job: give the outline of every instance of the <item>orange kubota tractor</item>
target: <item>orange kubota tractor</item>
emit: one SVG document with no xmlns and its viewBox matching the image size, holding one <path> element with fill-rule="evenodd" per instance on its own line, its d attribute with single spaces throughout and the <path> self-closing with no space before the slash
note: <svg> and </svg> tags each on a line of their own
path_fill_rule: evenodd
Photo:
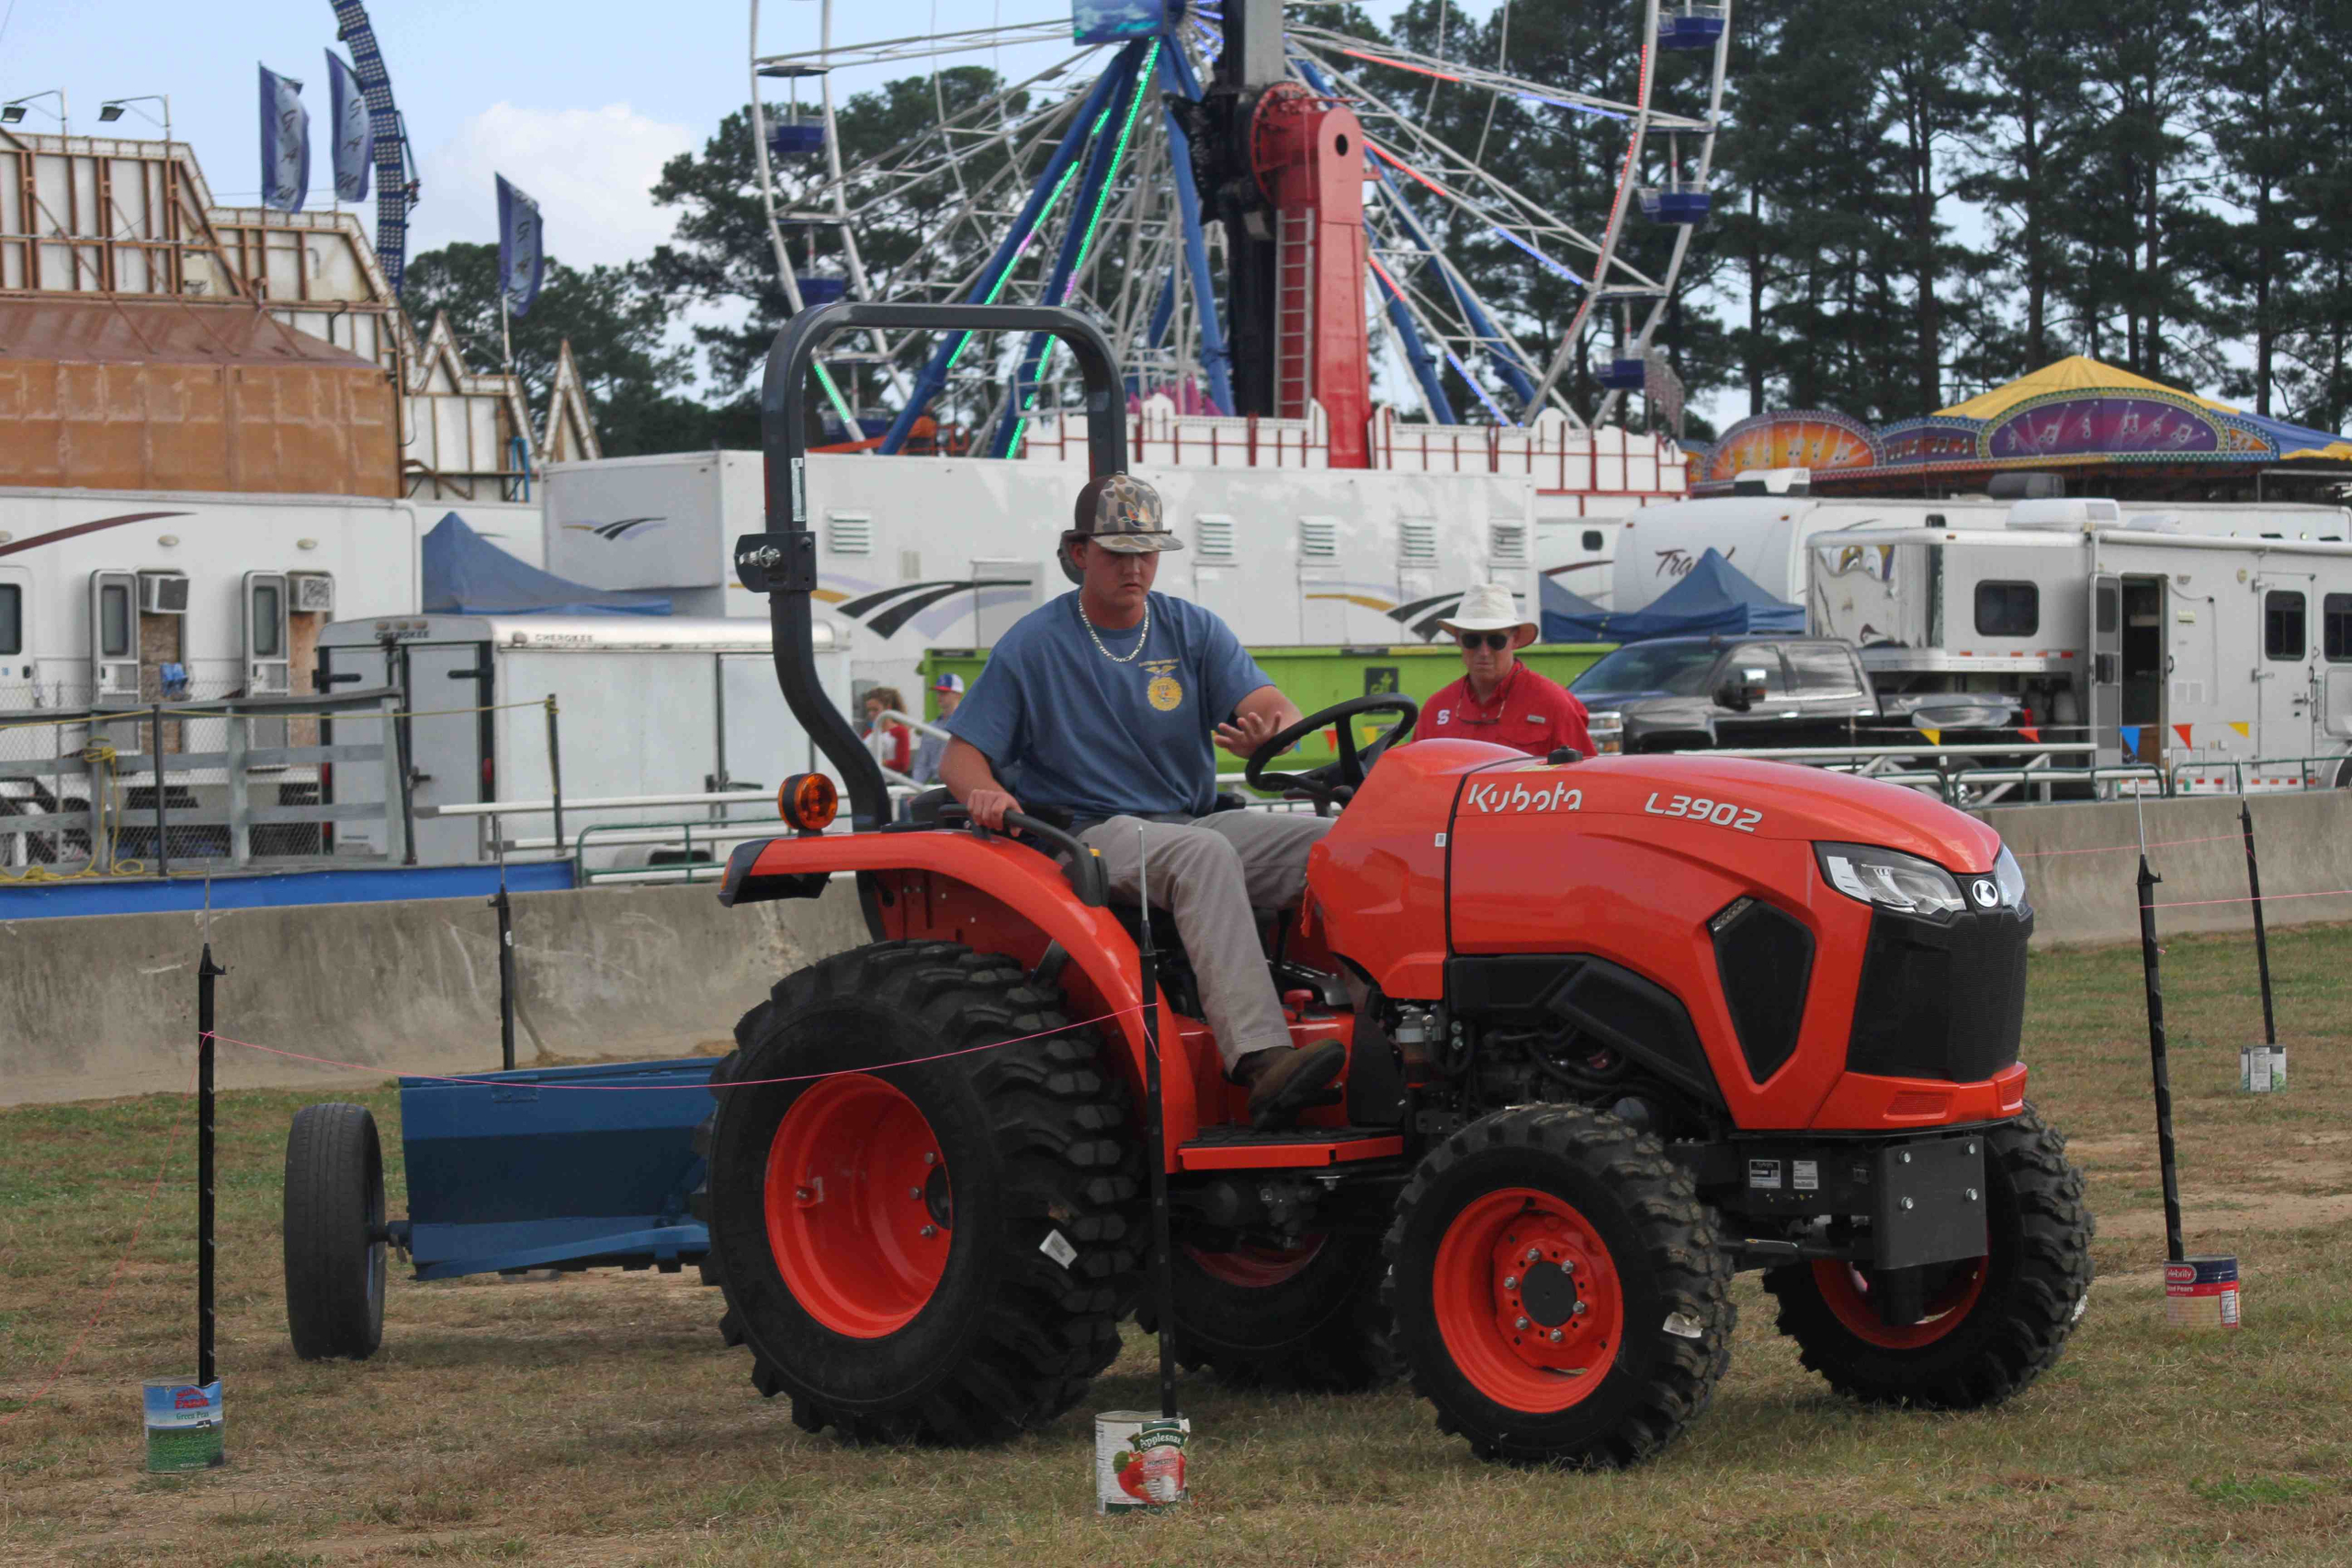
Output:
<svg viewBox="0 0 2352 1568">
<path fill-rule="evenodd" d="M 2028 1105 L 2018 1049 L 2030 913 L 2021 873 L 1992 828 L 1903 788 L 1781 764 L 1681 755 L 1535 759 L 1486 743 L 1440 740 L 1391 750 L 1416 716 L 1409 698 L 1363 698 L 1309 716 L 1250 759 L 1249 775 L 1341 813 L 1311 858 L 1302 908 L 1267 915 L 1262 937 L 1298 1039 L 1349 1043 L 1340 1092 L 1286 1131 L 1254 1133 L 1200 1014 L 1171 923 L 1157 913 L 1165 1131 L 1154 1146 L 1139 1112 L 1148 1054 L 1137 970 L 1144 911 L 1107 904 L 1098 861 L 1051 823 L 1015 816 L 994 836 L 934 798 L 895 825 L 878 771 L 818 686 L 808 642 L 815 559 L 799 444 L 806 376 L 822 340 L 861 327 L 1057 333 L 1085 373 L 1092 471 L 1125 469 L 1119 377 L 1107 343 L 1088 320 L 1060 310 L 839 304 L 798 315 L 771 350 L 763 395 L 768 531 L 740 541 L 738 573 L 769 598 L 786 699 L 847 784 L 854 832 L 826 834 L 835 792 L 816 773 L 787 782 L 782 809 L 798 833 L 738 849 L 722 884 L 727 902 L 816 896 L 832 876 L 854 874 L 872 941 L 786 976 L 741 1023 L 707 1138 L 711 1268 L 763 1393 L 790 1394 L 797 1421 L 857 1440 L 990 1441 L 1068 1411 L 1116 1354 L 1121 1316 L 1162 1311 L 1142 1293 L 1148 1161 L 1164 1172 L 1177 1354 L 1231 1379 L 1329 1388 L 1367 1387 L 1400 1369 L 1480 1455 L 1515 1461 L 1620 1465 L 1656 1452 L 1699 1416 L 1730 1360 L 1733 1272 L 1758 1268 L 1807 1365 L 1858 1400 L 1953 1410 L 1997 1404 L 2053 1363 L 2086 1299 L 2092 1221 L 2061 1137 Z M 1266 771 L 1300 739 L 1336 726 L 1337 760 L 1303 774 Z M 1396 723 L 1367 746 L 1356 727 L 1377 709 Z"/>
</svg>

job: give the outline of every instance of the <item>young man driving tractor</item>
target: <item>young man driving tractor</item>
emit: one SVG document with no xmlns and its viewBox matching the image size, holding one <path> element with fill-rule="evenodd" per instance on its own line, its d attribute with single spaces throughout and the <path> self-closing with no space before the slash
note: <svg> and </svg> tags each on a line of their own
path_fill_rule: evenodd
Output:
<svg viewBox="0 0 2352 1568">
<path fill-rule="evenodd" d="M 1007 810 L 1065 812 L 1080 841 L 1101 853 L 1114 898 L 1136 900 L 1148 854 L 1151 903 L 1173 913 L 1229 1078 L 1250 1089 L 1249 1113 L 1260 1131 L 1289 1124 L 1344 1068 L 1347 1048 L 1335 1040 L 1295 1050 L 1258 936 L 1257 909 L 1293 909 L 1303 895 L 1307 854 L 1336 819 L 1312 816 L 1217 809 L 1213 741 L 1243 759 L 1302 716 L 1213 612 L 1153 591 L 1159 554 L 1183 546 L 1163 525 L 1159 495 L 1127 474 L 1096 476 L 1081 491 L 1060 548 L 1066 572 L 1080 586 L 1029 613 L 995 645 L 987 666 L 945 727 L 953 736 L 941 765 L 941 780 L 982 827 L 1001 829 Z"/>
</svg>

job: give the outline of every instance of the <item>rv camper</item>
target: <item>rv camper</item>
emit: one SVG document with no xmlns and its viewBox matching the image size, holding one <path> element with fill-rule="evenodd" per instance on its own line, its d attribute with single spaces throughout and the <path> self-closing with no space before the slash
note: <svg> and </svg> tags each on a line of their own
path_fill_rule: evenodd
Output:
<svg viewBox="0 0 2352 1568">
<path fill-rule="evenodd" d="M 1812 541 L 1807 602 L 1815 631 L 1853 642 L 1883 700 L 1916 702 L 1924 695 L 1996 692 L 2019 702 L 2048 740 L 2094 740 L 2100 766 L 2136 762 L 2164 767 L 2187 789 L 2342 786 L 2352 783 L 2352 553 L 2339 522 L 2325 539 L 2193 534 L 2161 519 L 2120 525 L 2106 502 L 2021 502 L 2001 530 L 1939 527 L 1855 530 Z"/>
<path fill-rule="evenodd" d="M 2200 536 L 2325 542 L 2352 539 L 2352 509 L 2327 505 L 2199 502 L 2119 502 L 2106 499 L 2009 502 L 1986 499 L 1817 499 L 1800 494 L 1762 494 L 1687 500 L 1648 508 L 1623 519 L 1613 549 L 1611 608 L 1621 612 L 1644 608 L 1688 574 L 1709 547 L 1715 548 L 1752 581 L 1780 599 L 1798 603 L 1806 587 L 1809 556 L 1822 536 L 1866 529 L 1929 528 L 1955 531 L 1997 531 L 2007 528 L 2017 508 L 2098 513 L 2103 525 L 2129 529 L 2157 527 Z"/>
<path fill-rule="evenodd" d="M 563 797 L 570 801 L 774 788 L 786 774 L 822 767 L 806 734 L 786 709 L 775 678 L 766 620 L 660 616 L 537 615 L 507 617 L 434 615 L 346 620 L 328 627 L 319 642 L 321 681 L 401 690 L 401 707 L 415 712 L 407 739 L 416 862 L 426 865 L 479 862 L 488 852 L 487 818 L 414 813 L 414 807 L 550 799 L 557 790 L 548 745 L 553 735 Z M 847 710 L 850 699 L 847 659 L 820 623 L 815 647 L 828 693 Z M 699 807 L 567 816 L 565 839 L 599 821 L 682 820 L 710 814 Z M 551 812 L 500 818 L 508 839 L 552 836 Z M 336 739 L 361 745 L 381 740 L 382 719 L 339 719 Z M 336 792 L 343 802 L 383 802 L 385 783 L 372 773 Z M 391 827 L 379 818 L 365 825 L 377 840 L 355 852 L 389 852 Z M 557 712 L 552 729 L 544 699 L 553 696 Z"/>
</svg>

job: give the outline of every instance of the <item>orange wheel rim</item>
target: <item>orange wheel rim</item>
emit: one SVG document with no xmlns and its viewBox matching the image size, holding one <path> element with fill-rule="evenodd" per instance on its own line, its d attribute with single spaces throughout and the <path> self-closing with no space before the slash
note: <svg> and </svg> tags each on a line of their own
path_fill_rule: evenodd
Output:
<svg viewBox="0 0 2352 1568">
<path fill-rule="evenodd" d="M 930 1303 L 946 1266 L 953 1240 L 953 1197 L 944 1156 L 926 1119 L 902 1090 L 869 1074 L 848 1074 L 821 1080 L 789 1107 L 772 1139 L 764 1179 L 767 1235 L 781 1278 L 801 1306 L 823 1326 L 854 1338 L 880 1338 L 903 1327 Z"/>
<path fill-rule="evenodd" d="M 1984 1291 L 1986 1260 L 1979 1258 L 1957 1269 L 1926 1303 L 1926 1314 L 1918 1323 L 1898 1326 L 1884 1323 L 1872 1302 L 1869 1277 L 1852 1263 L 1833 1259 L 1815 1259 L 1813 1264 L 1814 1279 L 1826 1304 L 1844 1327 L 1865 1342 L 1885 1349 L 1913 1349 L 1934 1344 L 1963 1323 Z"/>
<path fill-rule="evenodd" d="M 1454 1216 L 1441 1242 L 1433 1271 L 1432 1294 L 1438 1330 L 1455 1368 L 1486 1397 L 1508 1408 L 1531 1413 L 1554 1413 L 1581 1403 L 1601 1386 L 1622 1347 L 1624 1326 L 1623 1285 L 1612 1257 L 1595 1228 L 1576 1208 L 1550 1192 L 1518 1187 L 1484 1195 Z"/>
</svg>

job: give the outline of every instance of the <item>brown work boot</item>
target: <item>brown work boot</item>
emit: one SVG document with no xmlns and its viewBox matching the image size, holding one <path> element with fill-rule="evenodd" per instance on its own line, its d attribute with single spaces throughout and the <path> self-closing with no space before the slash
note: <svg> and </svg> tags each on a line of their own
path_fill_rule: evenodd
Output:
<svg viewBox="0 0 2352 1568">
<path fill-rule="evenodd" d="M 1249 1111 L 1253 1129 L 1262 1132 L 1286 1127 L 1339 1076 L 1346 1064 L 1347 1049 L 1342 1042 L 1328 1040 L 1311 1046 L 1295 1048 L 1275 1047 L 1250 1054 L 1238 1061 L 1233 1076 L 1236 1081 L 1250 1086 Z"/>
</svg>

